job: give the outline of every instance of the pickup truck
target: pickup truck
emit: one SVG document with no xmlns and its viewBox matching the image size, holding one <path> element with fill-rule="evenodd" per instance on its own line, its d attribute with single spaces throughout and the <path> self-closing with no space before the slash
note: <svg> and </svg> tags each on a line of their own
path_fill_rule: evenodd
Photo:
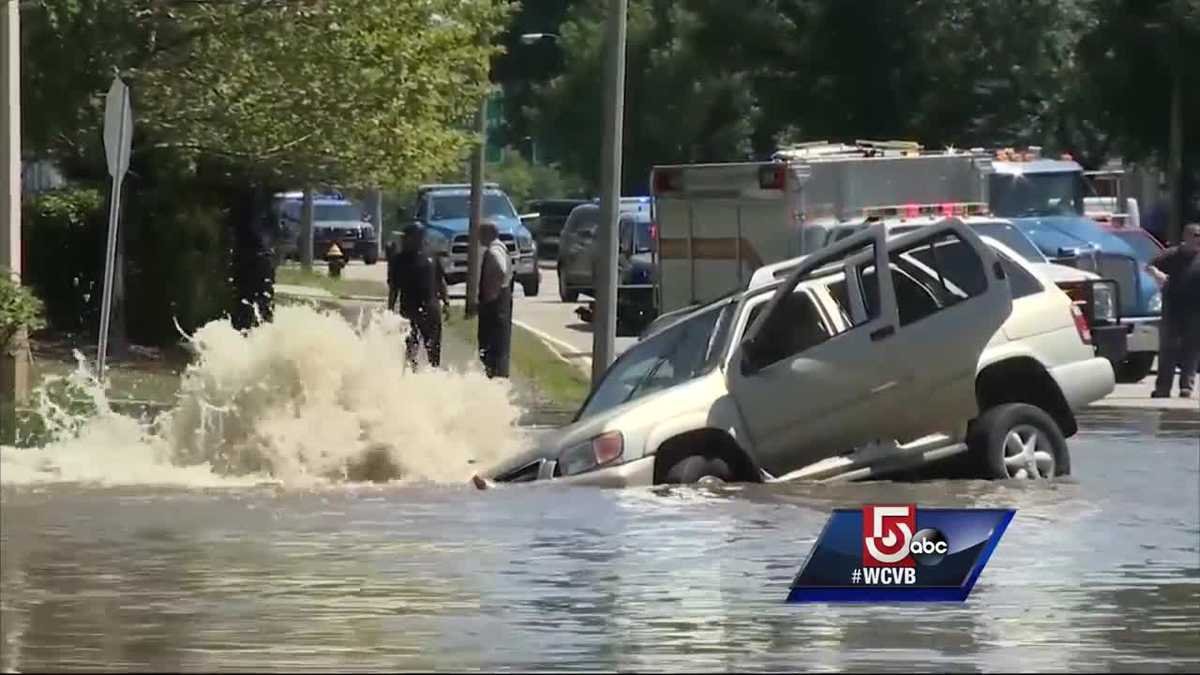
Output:
<svg viewBox="0 0 1200 675">
<path fill-rule="evenodd" d="M 463 283 L 467 277 L 470 206 L 470 186 L 462 184 L 433 184 L 419 186 L 411 220 L 425 227 L 427 244 L 433 252 L 446 258 L 445 270 L 448 284 Z M 539 292 L 541 273 L 537 263 L 538 251 L 533 235 L 522 222 L 506 193 L 495 182 L 483 185 L 483 217 L 497 224 L 501 241 L 505 244 L 513 264 L 514 281 L 522 286 L 524 296 L 536 296 Z"/>
<path fill-rule="evenodd" d="M 1079 310 L 1063 292 L 998 241 L 983 239 L 957 218 L 889 238 L 880 223 L 814 253 L 757 269 L 747 285 L 724 297 L 660 318 L 654 330 L 613 363 L 570 425 L 541 444 L 473 477 L 476 487 L 544 480 L 611 486 L 722 481 L 849 480 L 894 475 L 930 467 L 956 465 L 970 475 L 993 479 L 1045 479 L 1070 473 L 1070 457 L 1065 439 L 1077 432 L 1074 411 L 1112 392 L 1114 381 L 1110 363 L 1092 354 L 1086 324 Z"/>
</svg>

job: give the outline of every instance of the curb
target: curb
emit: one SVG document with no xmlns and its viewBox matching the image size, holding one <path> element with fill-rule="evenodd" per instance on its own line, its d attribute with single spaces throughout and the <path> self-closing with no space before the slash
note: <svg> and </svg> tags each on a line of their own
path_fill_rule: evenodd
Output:
<svg viewBox="0 0 1200 675">
<path fill-rule="evenodd" d="M 542 341 L 549 350 L 562 361 L 578 368 L 590 377 L 592 366 L 592 360 L 590 356 L 578 356 L 570 357 L 566 355 L 576 351 L 573 346 L 523 322 L 513 319 L 513 324 L 529 332 Z"/>
</svg>

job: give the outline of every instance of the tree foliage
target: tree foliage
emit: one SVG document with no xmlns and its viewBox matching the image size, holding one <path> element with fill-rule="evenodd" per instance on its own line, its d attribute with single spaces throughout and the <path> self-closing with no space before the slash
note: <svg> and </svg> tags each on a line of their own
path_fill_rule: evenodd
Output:
<svg viewBox="0 0 1200 675">
<path fill-rule="evenodd" d="M 471 140 L 467 122 L 484 89 L 491 48 L 478 37 L 502 24 L 510 8 L 503 0 L 252 0 L 241 2 L 185 2 L 177 0 L 43 0 L 23 38 L 27 51 L 28 131 L 35 148 L 90 150 L 94 164 L 105 88 L 114 72 L 120 72 L 132 88 L 139 142 L 134 152 L 163 147 L 192 158 L 216 158 L 279 179 L 357 185 L 412 182 L 454 163 Z"/>
<path fill-rule="evenodd" d="M 1186 166 L 1200 169 L 1200 79 L 1200 0 L 915 0 L 906 3 L 887 0 L 629 0 L 624 190 L 644 190 L 650 167 L 656 163 L 764 158 L 782 142 L 819 139 L 902 138 L 917 140 L 929 147 L 1033 145 L 1070 152 L 1093 168 L 1112 158 L 1165 157 L 1172 74 L 1183 72 Z M 531 2 L 518 14 L 519 29 L 561 33 L 557 58 L 536 62 L 511 59 L 514 68 L 525 63 L 534 95 L 514 88 L 523 105 L 524 117 L 510 124 L 546 134 L 566 165 L 597 186 L 603 103 L 603 0 L 575 0 L 561 5 Z"/>
</svg>

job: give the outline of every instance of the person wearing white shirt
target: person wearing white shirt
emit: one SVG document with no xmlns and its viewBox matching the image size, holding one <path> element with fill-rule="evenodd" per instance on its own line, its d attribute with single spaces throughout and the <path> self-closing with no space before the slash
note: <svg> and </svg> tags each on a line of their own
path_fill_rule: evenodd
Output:
<svg viewBox="0 0 1200 675">
<path fill-rule="evenodd" d="M 480 236 L 484 249 L 481 262 L 478 302 L 478 340 L 480 356 L 488 378 L 509 376 L 509 369 L 512 323 L 512 291 L 513 277 L 511 261 L 506 246 L 499 239 L 498 229 L 495 223 L 487 221 L 480 224 Z"/>
</svg>

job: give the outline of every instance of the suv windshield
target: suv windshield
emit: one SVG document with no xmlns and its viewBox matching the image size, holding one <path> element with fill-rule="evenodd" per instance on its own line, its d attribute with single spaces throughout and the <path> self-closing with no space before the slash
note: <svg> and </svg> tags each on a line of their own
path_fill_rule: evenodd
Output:
<svg viewBox="0 0 1200 675">
<path fill-rule="evenodd" d="M 314 206 L 314 221 L 348 221 L 355 222 L 362 221 L 363 211 L 352 205 L 326 205 L 318 204 Z"/>
<path fill-rule="evenodd" d="M 1042 216 L 1063 216 L 1082 215 L 1084 211 L 1084 187 L 1081 174 L 1073 172 L 1012 175 L 1008 174 L 993 174 L 990 178 L 990 207 L 995 215 L 1003 218 Z"/>
<path fill-rule="evenodd" d="M 436 195 L 431 198 L 431 208 L 429 214 L 429 220 L 434 221 L 456 219 L 465 219 L 470 217 L 470 199 L 468 195 Z M 483 218 L 493 217 L 516 218 L 516 214 L 508 200 L 504 195 L 495 193 L 489 194 L 485 193 L 483 201 Z"/>
<path fill-rule="evenodd" d="M 619 357 L 605 375 L 597 388 L 584 404 L 576 418 L 581 420 L 651 394 L 689 381 L 710 371 L 724 352 L 724 345 L 728 335 L 728 325 L 736 304 L 726 302 L 683 321 L 635 345 Z"/>
</svg>

